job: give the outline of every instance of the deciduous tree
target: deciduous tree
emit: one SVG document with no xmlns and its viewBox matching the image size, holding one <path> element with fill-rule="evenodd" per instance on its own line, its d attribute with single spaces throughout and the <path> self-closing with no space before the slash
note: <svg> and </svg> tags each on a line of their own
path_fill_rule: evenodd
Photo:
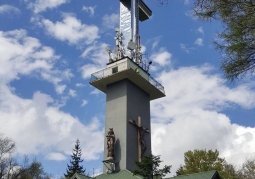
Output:
<svg viewBox="0 0 255 179">
<path fill-rule="evenodd" d="M 179 169 L 177 170 L 176 174 L 178 175 L 182 175 L 196 173 L 207 171 L 216 170 L 220 173 L 220 176 L 224 179 L 238 179 L 236 170 L 234 166 L 230 164 L 227 164 L 227 163 L 224 158 L 220 158 L 218 150 L 212 151 L 213 150 L 208 150 L 208 152 L 205 148 L 205 150 L 199 150 L 189 151 L 185 152 L 184 157 L 184 165 L 181 165 Z"/>
<path fill-rule="evenodd" d="M 254 73 L 255 65 L 255 1 L 253 0 L 194 0 L 195 4 L 194 10 L 194 14 L 200 19 L 206 20 L 215 19 L 221 21 L 224 29 L 222 32 L 218 33 L 219 39 L 215 41 L 216 49 L 220 50 L 224 53 L 221 67 L 227 79 L 232 81 L 241 77 L 248 72 Z"/>
<path fill-rule="evenodd" d="M 2 134 L 0 134 L 0 179 L 5 178 L 10 178 L 12 171 L 14 171 L 14 167 L 18 165 L 17 164 L 12 155 L 15 149 L 15 144 L 10 138 L 6 137 Z"/>
<path fill-rule="evenodd" d="M 238 178 L 243 179 L 250 179 L 255 178 L 255 159 L 247 159 L 243 164 L 241 169 L 239 170 L 238 171 Z"/>
<path fill-rule="evenodd" d="M 50 175 L 48 174 L 44 171 L 41 163 L 35 160 L 30 164 L 28 158 L 25 156 L 22 164 L 19 164 L 15 159 L 13 155 L 13 154 L 15 150 L 15 144 L 10 138 L 6 137 L 2 134 L 0 134 L 0 179 L 50 179 Z"/>
</svg>

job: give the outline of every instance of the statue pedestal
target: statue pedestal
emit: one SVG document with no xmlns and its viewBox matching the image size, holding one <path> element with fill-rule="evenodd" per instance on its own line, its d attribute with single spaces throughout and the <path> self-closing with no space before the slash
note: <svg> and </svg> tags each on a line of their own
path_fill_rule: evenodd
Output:
<svg viewBox="0 0 255 179">
<path fill-rule="evenodd" d="M 119 163 L 115 161 L 113 157 L 108 157 L 107 159 L 102 161 L 107 169 L 106 173 L 107 171 L 107 173 L 111 173 L 115 171 L 115 164 L 117 163 Z"/>
</svg>

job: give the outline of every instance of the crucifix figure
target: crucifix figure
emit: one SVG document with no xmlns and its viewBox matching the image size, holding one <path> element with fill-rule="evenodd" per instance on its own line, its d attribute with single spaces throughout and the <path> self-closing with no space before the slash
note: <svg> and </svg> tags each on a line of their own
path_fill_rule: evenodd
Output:
<svg viewBox="0 0 255 179">
<path fill-rule="evenodd" d="M 143 128 L 145 127 L 141 126 L 141 119 L 142 118 L 138 117 L 138 122 L 137 124 L 135 120 L 129 120 L 129 124 L 130 122 L 133 126 L 134 125 L 138 132 L 138 161 L 141 162 L 141 159 L 146 150 L 147 149 L 145 139 L 144 141 L 144 136 L 146 132 L 149 133 L 149 132 L 148 128 Z"/>
</svg>

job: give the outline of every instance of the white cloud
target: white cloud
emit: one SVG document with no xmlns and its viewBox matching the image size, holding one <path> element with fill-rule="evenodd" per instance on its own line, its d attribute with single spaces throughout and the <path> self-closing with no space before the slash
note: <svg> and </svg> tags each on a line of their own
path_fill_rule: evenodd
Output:
<svg viewBox="0 0 255 179">
<path fill-rule="evenodd" d="M 45 10 L 55 8 L 65 3 L 69 2 L 69 0 L 35 0 L 35 2 L 30 2 L 28 3 L 28 7 L 32 9 L 35 12 L 33 13 L 37 13 L 45 11 Z M 26 2 L 29 0 L 25 0 Z"/>
<path fill-rule="evenodd" d="M 89 13 L 91 15 L 89 16 L 94 16 L 96 6 L 93 7 L 89 6 L 90 7 L 83 6 L 82 10 L 83 10 Z"/>
<path fill-rule="evenodd" d="M 143 55 L 146 51 L 146 46 L 142 45 L 141 46 L 141 52 Z"/>
<path fill-rule="evenodd" d="M 56 87 L 56 91 L 58 94 L 62 94 L 65 89 L 66 89 L 66 85 L 59 85 Z"/>
<path fill-rule="evenodd" d="M 197 30 L 198 32 L 204 35 L 204 31 L 202 27 L 199 27 Z"/>
<path fill-rule="evenodd" d="M 187 53 L 189 53 L 189 49 L 185 46 L 187 45 L 182 43 L 180 45 L 181 49 L 185 51 Z"/>
<path fill-rule="evenodd" d="M 150 61 L 151 60 L 156 63 L 163 67 L 170 64 L 171 62 L 171 58 L 172 54 L 169 53 L 166 49 L 162 48 L 158 51 L 160 52 L 153 53 L 150 57 Z"/>
<path fill-rule="evenodd" d="M 57 39 L 62 41 L 66 41 L 71 44 L 83 43 L 88 45 L 89 44 L 93 43 L 99 36 L 98 35 L 98 27 L 91 25 L 82 24 L 80 20 L 77 19 L 77 18 L 70 14 L 64 14 L 63 17 L 63 21 L 61 22 L 57 21 L 55 23 L 47 19 L 42 19 L 42 23 L 47 33 Z"/>
<path fill-rule="evenodd" d="M 10 5 L 4 4 L 5 5 L 1 5 L 0 8 L 0 14 L 9 13 L 20 13 L 20 10 L 19 9 L 15 7 Z"/>
<path fill-rule="evenodd" d="M 75 97 L 77 94 L 75 90 L 71 89 L 70 88 L 69 92 L 68 92 L 71 97 Z"/>
<path fill-rule="evenodd" d="M 98 159 L 100 154 L 103 150 L 103 130 L 101 129 L 102 125 L 97 118 L 94 118 L 84 125 L 76 118 L 67 113 L 60 111 L 58 108 L 51 105 L 55 101 L 49 96 L 36 91 L 32 99 L 23 99 L 13 94 L 7 86 L 0 86 L 0 131 L 14 140 L 17 146 L 17 154 L 39 154 L 46 155 L 48 159 L 55 160 L 64 159 L 61 155 L 55 153 L 61 153 L 67 155 L 71 154 L 70 144 L 74 143 L 79 136 L 90 136 L 97 139 L 97 142 L 93 141 L 86 137 L 81 139 L 80 140 L 82 149 L 83 148 L 87 150 L 83 154 L 83 159 L 88 160 Z M 13 126 L 20 126 L 14 130 L 13 130 Z"/>
<path fill-rule="evenodd" d="M 194 47 L 190 47 L 186 44 L 180 43 L 180 48 L 187 53 L 190 53 L 190 51 L 196 49 Z"/>
<path fill-rule="evenodd" d="M 87 103 L 88 105 L 88 101 L 86 100 L 82 100 L 82 104 L 81 105 L 82 107 L 86 105 Z"/>
<path fill-rule="evenodd" d="M 50 160 L 61 161 L 66 160 L 67 157 L 61 153 L 55 152 L 51 152 L 53 153 L 50 153 L 46 155 L 46 159 Z"/>
<path fill-rule="evenodd" d="M 90 92 L 90 94 L 95 95 L 101 94 L 99 93 L 101 92 L 97 89 L 94 89 L 94 90 Z"/>
<path fill-rule="evenodd" d="M 84 87 L 86 85 L 81 83 L 76 83 L 76 85 L 74 86 L 79 87 Z"/>
<path fill-rule="evenodd" d="M 38 39 L 32 37 L 28 37 L 25 30 L 14 30 L 12 31 L 4 32 L 0 31 L 0 44 L 1 42 L 0 51 L 1 55 L 0 60 L 0 76 L 2 84 L 7 84 L 11 81 L 19 78 L 19 75 L 29 75 L 33 73 L 37 74 L 45 80 L 54 84 L 57 89 L 61 82 L 73 76 L 69 69 L 61 71 L 55 69 L 54 65 L 56 61 L 61 57 L 57 56 L 52 48 L 44 46 L 40 43 Z"/>
<path fill-rule="evenodd" d="M 153 153 L 160 154 L 165 164 L 173 164 L 172 175 L 184 160 L 184 154 L 187 150 L 202 149 L 218 149 L 222 157 L 225 157 L 227 161 L 237 165 L 242 162 L 248 157 L 252 156 L 255 145 L 255 128 L 246 127 L 231 123 L 230 118 L 223 113 L 223 109 L 239 106 L 243 108 L 250 109 L 255 107 L 255 93 L 249 84 L 245 84 L 232 88 L 227 87 L 225 81 L 217 75 L 211 74 L 212 68 L 207 65 L 200 67 L 183 67 L 177 70 L 163 71 L 157 78 L 165 87 L 166 97 L 151 102 L 152 126 L 152 135 Z"/>
<path fill-rule="evenodd" d="M 199 46 L 203 46 L 203 39 L 202 38 L 198 38 L 194 43 Z"/>
<path fill-rule="evenodd" d="M 86 64 L 80 68 L 80 69 L 82 73 L 82 77 L 85 79 L 90 77 L 92 73 L 94 73 L 104 68 L 105 68 L 105 66 L 109 60 L 109 57 L 105 49 L 105 47 L 108 45 L 104 43 L 94 43 L 93 45 L 85 49 L 81 57 L 85 58 L 91 61 L 91 62 Z"/>
<path fill-rule="evenodd" d="M 154 50 L 158 45 L 161 39 L 161 37 L 157 37 L 153 39 L 153 41 L 152 48 L 150 49 Z"/>
<path fill-rule="evenodd" d="M 114 13 L 110 15 L 107 14 L 103 16 L 102 21 L 103 21 L 103 25 L 104 27 L 109 29 L 113 29 L 117 27 L 119 23 L 119 14 L 116 14 Z"/>
</svg>

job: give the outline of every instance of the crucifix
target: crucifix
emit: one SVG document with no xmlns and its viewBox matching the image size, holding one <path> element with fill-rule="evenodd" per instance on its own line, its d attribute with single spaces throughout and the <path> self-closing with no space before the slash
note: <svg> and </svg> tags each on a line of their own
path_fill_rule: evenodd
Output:
<svg viewBox="0 0 255 179">
<path fill-rule="evenodd" d="M 141 119 L 142 118 L 138 117 L 138 121 L 137 124 L 135 120 L 129 120 L 129 124 L 130 123 L 137 129 L 138 133 L 138 161 L 141 162 L 141 159 L 147 148 L 146 145 L 146 143 L 144 139 L 144 135 L 145 133 L 149 133 L 149 132 L 148 128 L 143 128 L 145 127 L 141 126 Z"/>
</svg>

